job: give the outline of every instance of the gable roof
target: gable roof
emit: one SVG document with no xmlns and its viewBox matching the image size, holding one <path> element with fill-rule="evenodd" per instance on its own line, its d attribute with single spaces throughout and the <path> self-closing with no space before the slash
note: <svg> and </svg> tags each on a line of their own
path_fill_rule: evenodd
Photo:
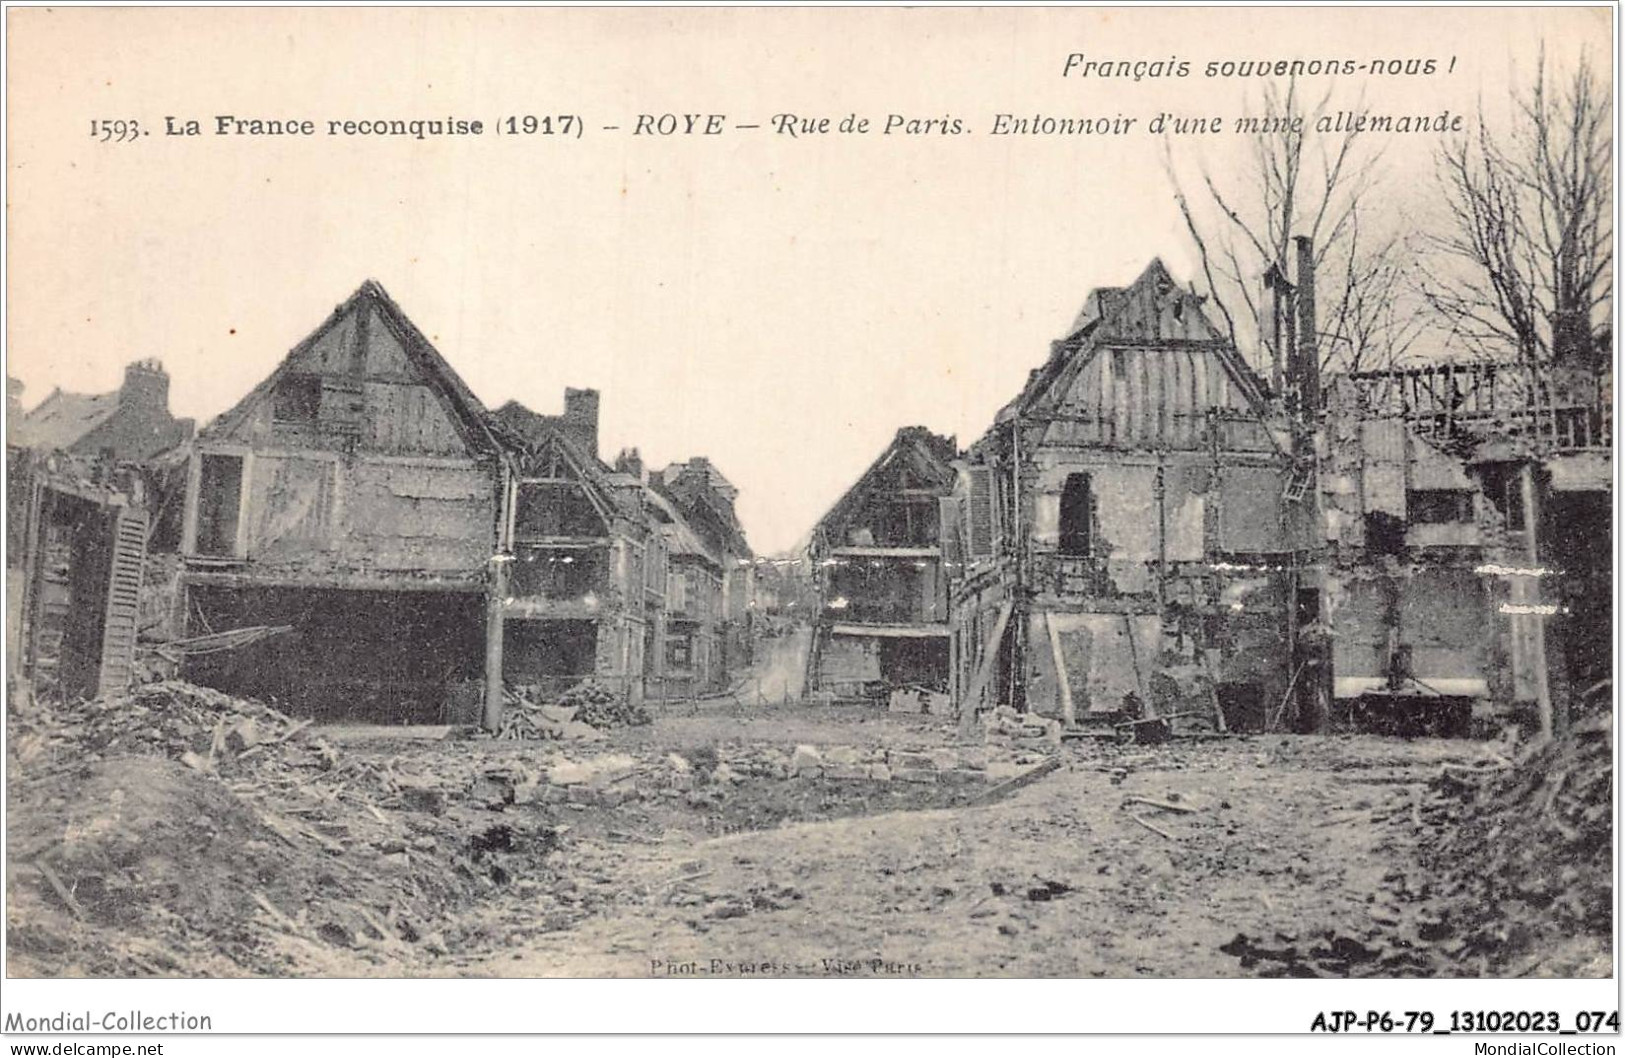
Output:
<svg viewBox="0 0 1625 1058">
<path fill-rule="evenodd" d="M 686 474 L 693 474 L 703 466 L 707 486 L 731 501 L 737 497 L 738 490 L 708 458 L 701 461 L 691 460 L 685 463 L 671 463 L 661 473 L 662 479 L 668 483 L 676 481 L 679 476 Z"/>
<path fill-rule="evenodd" d="M 910 466 L 918 470 L 946 495 L 952 491 L 957 475 L 950 462 L 959 456 L 954 438 L 937 435 L 924 426 L 910 426 L 899 429 L 891 442 L 857 480 L 815 525 L 814 535 L 847 519 L 880 475 L 901 460 L 909 461 Z"/>
<path fill-rule="evenodd" d="M 56 389 L 35 408 L 18 419 L 12 427 L 10 443 L 42 449 L 67 449 L 112 417 L 119 407 L 119 391 L 100 394 L 79 394 Z"/>
<path fill-rule="evenodd" d="M 1044 365 L 1033 371 L 1019 398 L 998 412 L 999 421 L 1052 404 L 1100 350 L 1115 343 L 1198 343 L 1211 352 L 1255 411 L 1264 414 L 1268 388 L 1202 310 L 1203 298 L 1177 284 L 1160 259 L 1154 257 L 1138 278 L 1126 288 L 1109 287 L 1093 289 L 1064 338 L 1052 344 L 1051 355 Z"/>
<path fill-rule="evenodd" d="M 753 555 L 740 522 L 730 503 L 713 490 L 708 488 L 677 494 L 661 484 L 654 484 L 656 488 L 681 512 L 688 523 L 717 553 L 732 551 L 747 558 Z"/>
<path fill-rule="evenodd" d="M 656 489 L 645 487 L 645 497 L 650 505 L 659 530 L 668 540 L 668 554 L 675 556 L 687 556 L 701 558 L 720 569 L 721 563 L 719 556 L 711 550 L 689 524 L 677 507 Z"/>
<path fill-rule="evenodd" d="M 266 398 L 312 347 L 343 325 L 379 323 L 386 329 L 441 399 L 441 403 L 467 445 L 484 455 L 499 451 L 499 446 L 491 430 L 487 410 L 441 354 L 406 315 L 376 280 L 366 279 L 350 297 L 335 308 L 329 317 L 286 355 L 277 368 L 238 403 L 214 419 L 199 434 L 199 438 L 232 432 Z M 353 327 L 358 352 L 366 326 Z"/>
<path fill-rule="evenodd" d="M 614 472 L 598 458 L 585 450 L 558 421 L 558 417 L 538 414 L 516 400 L 508 400 L 498 411 L 487 416 L 488 426 L 503 451 L 521 463 L 543 453 L 550 447 L 555 448 L 578 474 L 590 498 L 603 514 L 616 514 L 636 520 L 639 512 L 632 488 L 617 486 Z"/>
<path fill-rule="evenodd" d="M 682 512 L 699 534 L 719 552 L 730 551 L 748 557 L 753 554 L 734 506 L 738 491 L 708 459 L 697 459 L 682 463 L 675 463 L 653 477 L 651 486 L 658 490 Z M 704 472 L 702 476 L 699 464 L 703 464 Z"/>
</svg>

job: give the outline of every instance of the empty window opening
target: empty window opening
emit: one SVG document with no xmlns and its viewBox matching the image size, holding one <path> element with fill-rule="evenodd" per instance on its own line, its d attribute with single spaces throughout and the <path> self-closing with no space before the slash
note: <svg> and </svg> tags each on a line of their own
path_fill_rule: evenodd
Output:
<svg viewBox="0 0 1625 1058">
<path fill-rule="evenodd" d="M 580 483 L 557 481 L 553 482 L 526 482 L 519 487 L 515 525 L 516 534 L 520 539 L 554 537 L 601 537 L 606 535 L 605 524 Z"/>
<path fill-rule="evenodd" d="M 1060 511 L 1060 549 L 1063 554 L 1085 556 L 1091 554 L 1093 501 L 1090 477 L 1085 473 L 1074 473 L 1067 476 L 1062 491 Z"/>
<path fill-rule="evenodd" d="M 1367 550 L 1375 554 L 1384 554 L 1397 555 L 1403 551 L 1405 538 L 1405 522 L 1384 511 L 1377 510 L 1368 512 L 1365 516 L 1365 541 Z"/>
<path fill-rule="evenodd" d="M 286 378 L 278 384 L 275 391 L 273 407 L 273 420 L 280 422 L 311 423 L 317 420 L 321 408 L 322 382 L 318 375 L 296 375 Z"/>
<path fill-rule="evenodd" d="M 1413 490 L 1407 493 L 1407 512 L 1410 521 L 1417 524 L 1445 524 L 1470 523 L 1473 519 L 1473 493 L 1469 490 Z"/>
<path fill-rule="evenodd" d="M 206 556 L 233 556 L 237 554 L 237 540 L 240 514 L 243 461 L 241 456 L 217 455 L 203 455 L 201 461 L 197 524 L 194 550 L 196 554 Z"/>
<path fill-rule="evenodd" d="M 873 499 L 863 521 L 848 530 L 848 542 L 860 546 L 874 545 L 889 547 L 935 547 L 940 540 L 940 509 L 935 497 L 889 495 Z"/>
<path fill-rule="evenodd" d="M 949 688 L 949 652 L 947 638 L 928 638 L 911 639 L 880 639 L 879 650 L 879 670 L 881 682 L 888 687 L 916 686 L 944 692 Z"/>
<path fill-rule="evenodd" d="M 545 620 L 509 619 L 504 626 L 503 677 L 506 682 L 517 684 L 541 684 L 549 691 L 560 692 L 593 675 L 596 667 L 597 627 L 596 622 L 584 620 Z"/>
<path fill-rule="evenodd" d="M 559 600 L 581 600 L 602 589 L 606 581 L 606 554 L 601 548 L 519 547 L 516 552 L 511 574 L 511 592 L 518 596 L 536 596 Z"/>
<path fill-rule="evenodd" d="M 863 559 L 845 559 L 831 568 L 829 576 L 829 599 L 842 600 L 836 610 L 842 620 L 861 622 L 906 623 L 936 620 L 938 587 L 935 564 L 927 560 Z"/>
<path fill-rule="evenodd" d="M 1506 513 L 1507 529 L 1512 532 L 1525 532 L 1528 527 L 1526 522 L 1521 479 L 1519 475 L 1513 474 L 1507 477 L 1504 492 L 1504 509 Z"/>
<path fill-rule="evenodd" d="M 1320 591 L 1316 589 L 1298 589 L 1296 596 L 1296 622 L 1300 629 L 1317 624 L 1320 620 L 1321 608 Z"/>
</svg>

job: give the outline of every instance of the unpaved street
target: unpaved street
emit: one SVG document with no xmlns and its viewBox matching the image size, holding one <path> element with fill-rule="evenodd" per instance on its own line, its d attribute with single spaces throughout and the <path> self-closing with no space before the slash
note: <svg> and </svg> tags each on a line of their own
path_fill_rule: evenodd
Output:
<svg viewBox="0 0 1625 1058">
<path fill-rule="evenodd" d="M 136 703 L 87 706 L 85 716 L 13 722 L 11 781 L 11 967 L 25 975 L 914 976 L 1606 976 L 1611 909 L 1605 870 L 1611 785 L 1605 730 L 1589 734 L 1586 752 L 1512 763 L 1491 743 L 1347 736 L 1211 737 L 1151 745 L 990 735 L 962 745 L 942 718 L 880 712 L 868 706 L 689 704 L 597 740 L 546 742 L 447 737 L 447 731 L 308 727 L 261 712 L 257 747 L 211 749 L 210 729 L 237 731 L 250 704 L 180 685 L 155 685 Z M 1569 841 L 1555 846 L 1535 830 L 1543 803 Z M 1475 794 L 1515 815 L 1465 809 Z"/>
<path fill-rule="evenodd" d="M 454 960 L 444 969 L 458 973 L 634 976 L 681 973 L 898 973 L 910 975 L 1219 976 L 1284 971 L 1286 963 L 1265 961 L 1249 966 L 1226 950 L 1240 934 L 1266 949 L 1327 950 L 1319 970 L 1403 975 L 1430 964 L 1404 948 L 1406 911 L 1385 888 L 1384 875 L 1412 858 L 1417 834 L 1406 825 L 1356 825 L 1381 807 L 1406 804 L 1409 779 L 1423 780 L 1443 756 L 1459 757 L 1461 746 L 1356 740 L 1270 739 L 1139 749 L 1070 750 L 1065 768 L 996 805 L 809 822 L 712 838 L 668 830 L 656 847 L 640 847 L 627 866 L 628 885 L 647 893 L 567 932 L 547 934 L 515 953 Z M 1136 795 L 1189 807 L 1189 814 L 1123 804 Z M 1151 821 L 1167 838 L 1133 821 L 1136 814 Z"/>
</svg>

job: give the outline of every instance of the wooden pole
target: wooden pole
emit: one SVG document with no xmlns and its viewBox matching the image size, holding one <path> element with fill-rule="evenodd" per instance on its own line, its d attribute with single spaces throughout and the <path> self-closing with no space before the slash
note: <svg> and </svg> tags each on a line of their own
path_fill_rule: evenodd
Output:
<svg viewBox="0 0 1625 1058">
<path fill-rule="evenodd" d="M 494 555 L 489 565 L 490 573 L 487 595 L 486 618 L 485 695 L 483 718 L 484 728 L 492 734 L 499 732 L 502 724 L 504 703 L 503 671 L 504 619 L 503 603 L 507 590 L 509 562 L 506 555 Z"/>
<path fill-rule="evenodd" d="M 1535 685 L 1540 731 L 1543 738 L 1552 738 L 1555 729 L 1553 705 L 1550 690 L 1545 636 L 1547 624 L 1539 610 L 1543 597 L 1539 578 L 1531 578 L 1530 597 L 1534 612 L 1530 615 L 1534 623 L 1532 668 Z M 1537 497 L 1531 464 L 1526 461 L 1520 469 L 1519 480 L 1525 525 L 1526 557 L 1531 569 L 1539 568 L 1538 514 Z"/>
</svg>

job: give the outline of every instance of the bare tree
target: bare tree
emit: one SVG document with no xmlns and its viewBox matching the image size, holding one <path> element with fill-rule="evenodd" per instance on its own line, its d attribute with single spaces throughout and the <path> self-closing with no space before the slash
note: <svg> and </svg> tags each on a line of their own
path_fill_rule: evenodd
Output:
<svg viewBox="0 0 1625 1058">
<path fill-rule="evenodd" d="M 1532 84 L 1515 97 L 1514 132 L 1495 133 L 1481 110 L 1474 132 L 1443 146 L 1436 160 L 1451 219 L 1446 231 L 1431 237 L 1422 291 L 1456 338 L 1483 357 L 1519 362 L 1543 389 L 1564 376 L 1594 377 L 1607 361 L 1612 279 L 1612 109 L 1607 85 L 1583 54 L 1568 78 L 1551 76 L 1543 47 Z"/>
<path fill-rule="evenodd" d="M 1322 300 L 1319 326 L 1321 368 L 1347 372 L 1390 368 L 1409 357 L 1428 331 L 1428 317 L 1416 292 L 1416 278 L 1410 255 L 1398 234 L 1390 233 L 1375 239 L 1363 234 L 1361 214 L 1357 205 L 1349 226 L 1346 243 L 1333 248 L 1332 257 L 1339 270 L 1325 276 L 1323 282 L 1334 299 Z"/>
<path fill-rule="evenodd" d="M 1318 134 L 1313 129 L 1332 102 L 1331 88 L 1309 109 L 1303 109 L 1295 80 L 1265 86 L 1259 113 L 1242 115 L 1242 130 L 1248 134 L 1249 154 L 1221 176 L 1202 165 L 1195 203 L 1187 193 L 1170 148 L 1164 162 L 1181 213 L 1202 265 L 1199 288 L 1217 308 L 1233 343 L 1261 367 L 1277 369 L 1287 358 L 1274 324 L 1274 311 L 1265 276 L 1289 277 L 1289 249 L 1295 237 L 1307 237 L 1312 243 L 1320 305 L 1318 346 L 1323 367 L 1350 370 L 1387 365 L 1407 351 L 1421 331 L 1406 260 L 1396 236 L 1375 234 L 1367 200 L 1376 185 L 1380 152 L 1358 133 Z"/>
</svg>

